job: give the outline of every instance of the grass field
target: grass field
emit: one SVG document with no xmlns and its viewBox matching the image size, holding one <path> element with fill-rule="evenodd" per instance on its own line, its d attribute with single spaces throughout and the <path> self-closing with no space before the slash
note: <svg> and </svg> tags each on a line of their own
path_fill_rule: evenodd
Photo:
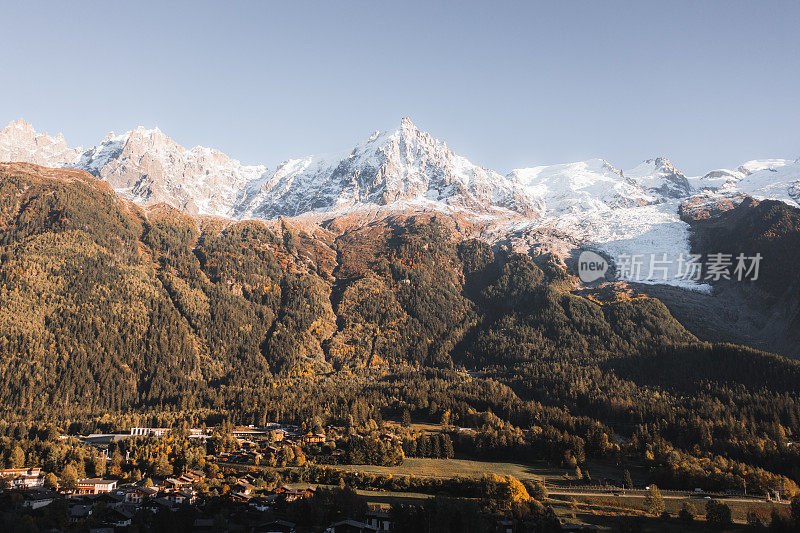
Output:
<svg viewBox="0 0 800 533">
<path fill-rule="evenodd" d="M 598 525 L 610 517 L 633 516 L 646 516 L 644 498 L 634 497 L 619 498 L 603 495 L 595 497 L 577 496 L 573 497 L 559 496 L 551 498 L 550 502 L 559 517 L 563 520 L 586 523 L 592 523 Z M 763 523 L 768 524 L 773 509 L 784 515 L 789 513 L 788 505 L 768 502 L 748 502 L 732 501 L 721 499 L 732 509 L 732 517 L 735 523 L 745 524 L 747 513 L 752 510 L 756 512 Z M 699 517 L 695 527 L 706 531 L 703 518 L 705 511 L 706 500 L 691 498 L 665 499 L 665 509 L 671 516 L 676 517 L 684 502 L 688 503 L 694 514 Z M 653 518 L 647 519 L 652 522 Z"/>
<path fill-rule="evenodd" d="M 519 479 L 538 479 L 559 478 L 563 477 L 564 470 L 551 467 L 545 463 L 532 464 L 454 459 L 406 458 L 401 466 L 353 465 L 336 465 L 337 469 L 384 474 L 401 475 L 412 475 L 420 477 L 431 477 L 450 478 L 455 476 L 474 477 L 479 477 L 485 474 L 511 475 Z"/>
</svg>

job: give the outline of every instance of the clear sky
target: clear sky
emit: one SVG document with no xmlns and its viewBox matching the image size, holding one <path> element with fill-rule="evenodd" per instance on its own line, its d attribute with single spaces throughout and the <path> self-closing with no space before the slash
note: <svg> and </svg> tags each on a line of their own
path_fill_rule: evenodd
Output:
<svg viewBox="0 0 800 533">
<path fill-rule="evenodd" d="M 763 157 L 800 158 L 800 1 L 733 1 L 453 2 L 372 1 L 366 2 L 138 2 L 2 2 L 2 52 L 0 56 L 0 123 L 23 117 L 41 130 L 64 133 L 69 144 L 94 145 L 110 130 L 123 131 L 139 125 L 158 127 L 182 144 L 214 146 L 245 162 L 274 164 L 289 157 L 346 150 L 376 129 L 396 128 L 404 115 L 475 163 L 503 172 L 519 167 L 603 157 L 625 169 L 650 156 L 665 155 L 691 175 Z"/>
</svg>

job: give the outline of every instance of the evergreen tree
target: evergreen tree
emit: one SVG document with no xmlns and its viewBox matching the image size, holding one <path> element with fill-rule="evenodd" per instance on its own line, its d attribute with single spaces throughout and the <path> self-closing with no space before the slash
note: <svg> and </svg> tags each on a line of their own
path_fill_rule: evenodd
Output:
<svg viewBox="0 0 800 533">
<path fill-rule="evenodd" d="M 411 415 L 409 410 L 408 409 L 404 409 L 401 416 L 401 425 L 404 427 L 409 427 L 411 424 Z"/>
</svg>

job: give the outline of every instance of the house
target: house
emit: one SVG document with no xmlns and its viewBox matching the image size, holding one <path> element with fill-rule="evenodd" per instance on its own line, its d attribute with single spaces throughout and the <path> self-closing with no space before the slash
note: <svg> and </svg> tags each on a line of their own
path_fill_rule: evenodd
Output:
<svg viewBox="0 0 800 533">
<path fill-rule="evenodd" d="M 117 508 L 113 509 L 109 509 L 107 513 L 103 517 L 104 523 L 116 527 L 126 527 L 131 525 L 134 514 L 125 508 Z"/>
<path fill-rule="evenodd" d="M 108 480 L 100 478 L 86 478 L 78 481 L 76 494 L 97 494 L 110 492 L 116 488 L 117 481 L 113 480 Z"/>
<path fill-rule="evenodd" d="M 273 505 L 275 500 L 275 496 L 269 497 L 264 497 L 258 496 L 251 498 L 248 502 L 248 504 L 252 509 L 263 512 L 271 509 Z"/>
<path fill-rule="evenodd" d="M 280 489 L 284 489 L 280 493 L 282 498 L 287 502 L 291 502 L 296 500 L 310 498 L 314 496 L 316 489 L 309 487 L 302 489 L 292 489 L 284 490 L 288 488 L 284 486 Z"/>
<path fill-rule="evenodd" d="M 39 476 L 41 473 L 41 469 L 37 467 L 32 467 L 30 468 L 20 468 L 0 469 L 0 477 L 15 477 L 20 475 L 35 476 Z"/>
<path fill-rule="evenodd" d="M 93 506 L 90 504 L 77 504 L 69 507 L 69 512 L 70 520 L 74 523 L 76 523 L 91 516 L 93 512 Z"/>
<path fill-rule="evenodd" d="M 379 531 L 387 531 L 391 530 L 391 522 L 389 513 L 382 510 L 375 510 L 367 512 L 365 521 Z"/>
<path fill-rule="evenodd" d="M 153 513 L 155 513 L 163 509 L 166 510 L 175 510 L 175 504 L 167 498 L 163 497 L 154 497 L 149 499 L 143 504 L 143 508 Z"/>
<path fill-rule="evenodd" d="M 200 471 L 194 470 L 190 470 L 180 476 L 179 480 L 191 484 L 198 482 L 202 480 L 206 477 L 204 473 Z"/>
<path fill-rule="evenodd" d="M 253 529 L 253 533 L 295 533 L 295 525 L 294 523 L 282 520 L 273 520 L 275 521 L 268 522 L 258 525 Z"/>
<path fill-rule="evenodd" d="M 186 486 L 190 484 L 190 482 L 181 479 L 171 478 L 167 478 L 164 482 L 164 486 L 166 490 L 176 490 Z"/>
<path fill-rule="evenodd" d="M 154 487 L 137 486 L 130 490 L 125 493 L 125 501 L 134 503 L 139 504 L 151 497 L 155 496 L 158 492 L 158 489 Z"/>
<path fill-rule="evenodd" d="M 231 501 L 235 502 L 244 503 L 248 503 L 252 496 L 252 495 L 241 492 L 231 492 L 228 496 Z"/>
<path fill-rule="evenodd" d="M 332 524 L 325 530 L 325 533 L 375 533 L 379 530 L 369 524 L 350 519 L 346 519 Z"/>
<path fill-rule="evenodd" d="M 196 499 L 195 493 L 188 489 L 181 489 L 183 490 L 175 491 L 170 493 L 166 496 L 169 500 L 178 505 L 185 503 L 193 503 Z"/>
<path fill-rule="evenodd" d="M 8 469 L 0 470 L 0 478 L 4 478 L 9 479 L 10 488 L 15 489 L 26 489 L 42 487 L 45 483 L 40 468 L 14 468 Z"/>
<path fill-rule="evenodd" d="M 34 510 L 39 509 L 45 507 L 53 502 L 55 498 L 52 494 L 44 493 L 35 493 L 31 494 L 25 495 L 23 503 L 23 507 L 29 509 Z"/>
<path fill-rule="evenodd" d="M 326 442 L 326 437 L 324 433 L 315 433 L 309 432 L 299 438 L 303 444 L 318 444 Z"/>
<path fill-rule="evenodd" d="M 247 495 L 249 495 L 253 493 L 256 487 L 245 481 L 239 481 L 230 488 L 234 492 L 241 493 Z"/>
<path fill-rule="evenodd" d="M 27 489 L 43 487 L 44 485 L 44 477 L 37 475 L 19 475 L 11 480 L 10 485 L 12 489 Z"/>
</svg>

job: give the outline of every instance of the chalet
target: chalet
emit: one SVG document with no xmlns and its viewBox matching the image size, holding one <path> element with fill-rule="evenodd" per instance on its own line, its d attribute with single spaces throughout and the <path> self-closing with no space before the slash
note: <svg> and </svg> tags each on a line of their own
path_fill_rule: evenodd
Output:
<svg viewBox="0 0 800 533">
<path fill-rule="evenodd" d="M 190 485 L 190 482 L 181 479 L 171 478 L 167 478 L 164 482 L 164 488 L 167 490 L 177 490 L 186 486 Z"/>
<path fill-rule="evenodd" d="M 326 437 L 324 433 L 316 433 L 308 432 L 300 437 L 300 441 L 304 444 L 318 444 L 326 442 Z"/>
<path fill-rule="evenodd" d="M 290 492 L 291 493 L 286 493 L 286 497 L 287 501 L 294 501 L 294 500 L 311 498 L 316 494 L 316 489 L 312 487 L 307 487 L 303 489 L 296 489 Z"/>
<path fill-rule="evenodd" d="M 263 458 L 263 454 L 252 450 L 247 451 L 238 451 L 230 454 L 226 461 L 242 464 L 252 464 L 256 465 L 260 463 Z"/>
<path fill-rule="evenodd" d="M 178 479 L 192 484 L 200 481 L 206 478 L 205 474 L 201 471 L 194 470 L 190 470 L 185 473 Z"/>
<path fill-rule="evenodd" d="M 117 481 L 113 480 L 108 480 L 100 478 L 86 478 L 78 481 L 76 494 L 95 494 L 108 493 L 116 488 Z"/>
<path fill-rule="evenodd" d="M 232 491 L 244 494 L 249 495 L 253 493 L 256 487 L 245 481 L 239 481 L 231 487 Z"/>
<path fill-rule="evenodd" d="M 155 496 L 158 492 L 158 489 L 154 487 L 149 487 L 139 486 L 129 490 L 125 494 L 125 501 L 134 503 L 139 504 L 148 499 Z"/>
<path fill-rule="evenodd" d="M 242 492 L 230 492 L 229 495 L 229 499 L 233 502 L 237 502 L 245 504 L 249 503 L 249 500 L 253 497 L 251 494 L 247 494 Z"/>
</svg>

